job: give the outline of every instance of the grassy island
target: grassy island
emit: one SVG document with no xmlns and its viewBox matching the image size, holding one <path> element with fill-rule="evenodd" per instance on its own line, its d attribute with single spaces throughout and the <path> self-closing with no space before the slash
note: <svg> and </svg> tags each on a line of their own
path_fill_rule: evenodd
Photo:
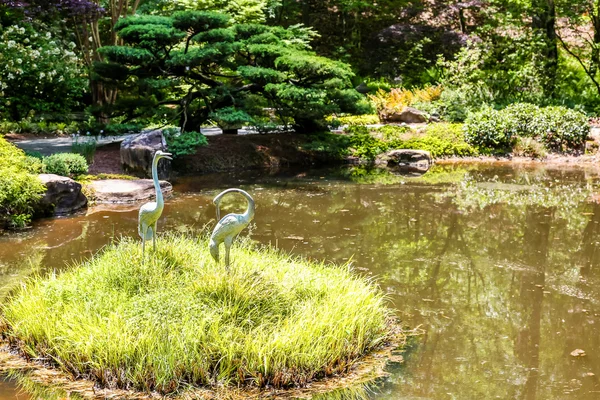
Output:
<svg viewBox="0 0 600 400">
<path fill-rule="evenodd" d="M 293 257 L 272 249 L 242 244 L 233 249 L 233 268 L 228 272 L 211 259 L 205 240 L 173 235 L 159 239 L 157 253 L 148 252 L 143 264 L 140 243 L 129 239 L 109 247 L 92 259 L 57 276 L 33 279 L 12 296 L 2 308 L 0 334 L 27 357 L 48 359 L 55 366 L 77 377 L 92 380 L 105 387 L 144 390 L 172 393 L 194 386 L 235 385 L 289 387 L 347 370 L 360 356 L 382 344 L 390 334 L 384 296 L 372 282 L 354 275 L 347 266 L 327 265 Z"/>
</svg>

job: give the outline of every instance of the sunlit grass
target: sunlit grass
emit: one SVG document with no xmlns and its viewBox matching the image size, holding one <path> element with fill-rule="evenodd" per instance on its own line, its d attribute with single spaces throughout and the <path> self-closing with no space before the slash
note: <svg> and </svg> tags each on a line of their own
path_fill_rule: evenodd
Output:
<svg viewBox="0 0 600 400">
<path fill-rule="evenodd" d="M 373 283 L 352 273 L 347 266 L 326 265 L 292 257 L 268 248 L 255 248 L 246 243 L 232 249 L 233 265 L 230 272 L 215 264 L 209 255 L 206 240 L 174 235 L 159 239 L 157 253 L 148 252 L 143 264 L 140 242 L 128 240 L 107 248 L 104 252 L 82 266 L 49 278 L 32 280 L 15 294 L 2 309 L 1 329 L 5 337 L 29 356 L 50 358 L 58 367 L 76 376 L 92 379 L 107 387 L 130 388 L 168 393 L 180 390 L 190 385 L 241 384 L 281 387 L 303 384 L 326 375 L 346 370 L 358 357 L 382 343 L 389 334 L 388 317 L 384 296 Z"/>
</svg>

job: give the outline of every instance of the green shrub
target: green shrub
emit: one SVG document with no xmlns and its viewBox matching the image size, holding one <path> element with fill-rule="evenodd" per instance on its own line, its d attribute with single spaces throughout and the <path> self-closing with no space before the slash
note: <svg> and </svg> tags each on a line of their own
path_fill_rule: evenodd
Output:
<svg viewBox="0 0 600 400">
<path fill-rule="evenodd" d="M 181 133 L 179 133 L 179 129 L 174 128 L 170 128 L 163 130 L 163 134 L 167 143 L 167 147 L 174 157 L 178 157 L 187 155 L 194 154 L 199 147 L 208 145 L 207 138 L 201 133 L 192 131 Z"/>
<path fill-rule="evenodd" d="M 513 133 L 513 127 L 512 123 L 505 113 L 501 111 L 495 110 L 490 107 L 484 107 L 481 111 L 470 114 L 465 122 L 464 126 L 465 140 L 471 145 L 497 151 L 506 151 L 511 148 L 514 142 Z"/>
<path fill-rule="evenodd" d="M 108 385 L 164 393 L 174 393 L 187 387 L 213 385 L 234 387 L 241 385 L 283 387 L 307 383 L 315 379 L 347 370 L 363 355 L 384 343 L 389 336 L 389 314 L 384 295 L 371 280 L 355 276 L 349 267 L 319 263 L 292 257 L 268 248 L 255 248 L 246 243 L 234 247 L 234 262 L 231 269 L 216 265 L 209 254 L 207 240 L 172 235 L 158 239 L 156 252 L 147 253 L 144 263 L 139 241 L 127 239 L 116 245 L 109 246 L 100 254 L 78 267 L 48 279 L 33 279 L 23 285 L 3 307 L 0 319 L 0 334 L 26 348 L 31 357 L 55 360 L 59 368 L 69 371 L 75 370 L 104 386 Z"/>
<path fill-rule="evenodd" d="M 37 177 L 28 171 L 28 160 L 25 155 L 25 153 L 0 136 L 0 227 L 6 226 L 13 227 L 22 227 L 30 222 L 34 209 L 34 205 L 41 197 L 45 190 L 45 187 Z"/>
<path fill-rule="evenodd" d="M 581 149 L 590 133 L 590 127 L 587 116 L 583 113 L 560 106 L 555 107 L 547 107 L 542 109 L 536 118 L 531 121 L 529 131 L 531 137 L 540 138 L 542 143 L 552 150 L 563 151 Z"/>
<path fill-rule="evenodd" d="M 86 174 L 88 170 L 88 165 L 85 158 L 81 154 L 67 153 L 57 153 L 43 159 L 43 161 L 47 173 L 65 176 Z"/>
<path fill-rule="evenodd" d="M 529 103 L 513 103 L 502 110 L 502 111 L 510 121 L 512 132 L 512 134 L 525 137 L 532 136 L 530 131 L 532 122 L 537 118 L 540 112 L 540 107 Z"/>
<path fill-rule="evenodd" d="M 560 106 L 543 108 L 527 103 L 515 103 L 499 111 L 487 107 L 477 113 L 471 114 L 465 124 L 465 131 L 468 142 L 474 145 L 495 149 L 503 148 L 515 143 L 516 137 L 531 138 L 543 144 L 546 148 L 557 151 L 568 151 L 582 148 L 589 133 L 590 129 L 587 116 L 583 113 Z"/>
<path fill-rule="evenodd" d="M 43 162 L 42 158 L 35 157 L 33 156 L 27 155 L 25 160 L 25 164 L 27 171 L 33 174 L 38 174 L 45 173 L 45 166 Z"/>
</svg>

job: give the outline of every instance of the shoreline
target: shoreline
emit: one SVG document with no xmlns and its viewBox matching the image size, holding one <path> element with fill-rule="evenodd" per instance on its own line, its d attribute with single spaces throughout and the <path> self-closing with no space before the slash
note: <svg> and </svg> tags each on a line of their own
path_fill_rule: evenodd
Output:
<svg viewBox="0 0 600 400">
<path fill-rule="evenodd" d="M 346 389 L 351 390 L 360 385 L 366 385 L 391 374 L 385 370 L 389 363 L 403 363 L 405 358 L 401 355 L 409 337 L 421 335 L 418 330 L 404 330 L 396 320 L 393 325 L 391 338 L 381 347 L 360 357 L 347 372 L 327 377 L 308 383 L 305 387 L 285 389 L 263 389 L 251 386 L 245 387 L 227 387 L 218 384 L 212 387 L 201 387 L 191 388 L 168 398 L 177 399 L 260 399 L 264 398 L 277 399 L 301 398 Z M 74 394 L 88 400 L 99 400 L 109 398 L 123 398 L 141 400 L 163 399 L 165 397 L 156 392 L 147 393 L 134 390 L 99 388 L 94 381 L 86 379 L 75 379 L 68 374 L 54 367 L 44 364 L 43 360 L 26 360 L 19 350 L 10 345 L 6 340 L 0 338 L 0 377 L 6 376 L 26 379 L 51 392 L 62 391 L 69 396 Z"/>
</svg>

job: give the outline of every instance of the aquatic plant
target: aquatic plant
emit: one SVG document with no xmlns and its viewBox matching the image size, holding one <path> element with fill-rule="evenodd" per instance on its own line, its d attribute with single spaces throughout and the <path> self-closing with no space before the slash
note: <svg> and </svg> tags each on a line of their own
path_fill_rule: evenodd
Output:
<svg viewBox="0 0 600 400">
<path fill-rule="evenodd" d="M 239 385 L 283 387 L 302 385 L 319 378 L 347 370 L 360 356 L 382 344 L 389 335 L 389 314 L 384 296 L 372 281 L 354 275 L 348 265 L 337 266 L 296 258 L 269 248 L 256 248 L 246 242 L 237 247 L 230 272 L 223 266 L 215 266 L 208 250 L 207 240 L 173 235 L 162 238 L 152 258 L 143 264 L 140 243 L 127 239 L 105 249 L 102 254 L 58 276 L 33 279 L 21 288 L 1 307 L 0 334 L 27 356 L 51 359 L 55 366 L 76 376 L 91 379 L 104 386 L 174 393 L 192 385 Z"/>
</svg>

